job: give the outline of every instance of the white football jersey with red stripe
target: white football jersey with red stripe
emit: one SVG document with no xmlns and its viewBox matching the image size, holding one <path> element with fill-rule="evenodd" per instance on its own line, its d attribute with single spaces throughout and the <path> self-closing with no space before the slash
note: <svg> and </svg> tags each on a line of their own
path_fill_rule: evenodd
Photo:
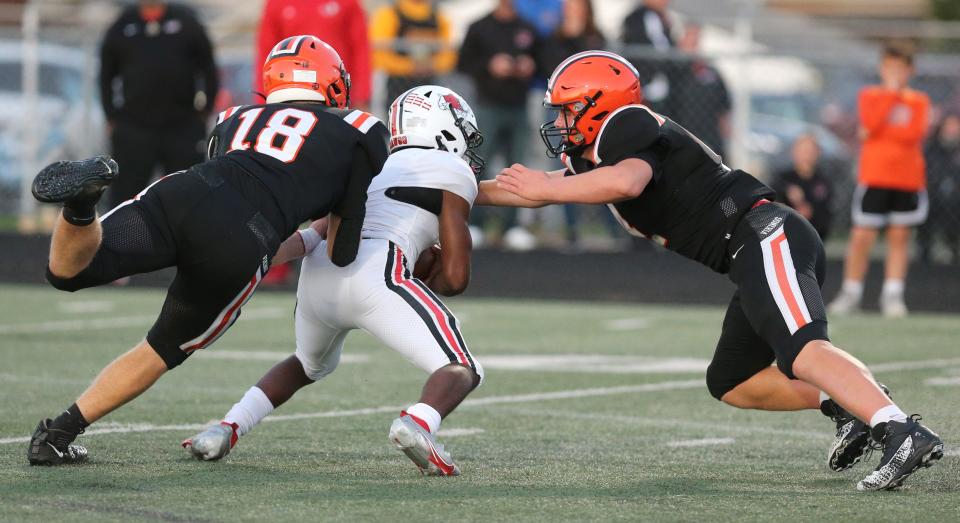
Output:
<svg viewBox="0 0 960 523">
<path fill-rule="evenodd" d="M 396 199 L 395 188 L 411 188 L 436 189 L 450 192 L 464 199 L 472 206 L 478 192 L 477 180 L 468 164 L 453 153 L 432 149 L 409 148 L 397 151 L 389 156 L 380 174 L 375 176 L 368 189 L 368 196 L 362 234 L 363 238 L 386 239 L 398 245 L 412 264 L 422 251 L 439 240 L 439 218 L 437 214 L 420 206 Z"/>
</svg>

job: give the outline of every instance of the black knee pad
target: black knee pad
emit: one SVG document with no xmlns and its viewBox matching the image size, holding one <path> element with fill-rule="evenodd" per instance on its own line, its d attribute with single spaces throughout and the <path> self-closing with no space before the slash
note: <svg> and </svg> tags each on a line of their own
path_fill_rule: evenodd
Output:
<svg viewBox="0 0 960 523">
<path fill-rule="evenodd" d="M 721 370 L 718 365 L 712 364 L 708 368 L 706 374 L 706 385 L 711 395 L 718 400 L 722 400 L 722 396 L 750 377 L 741 379 Z"/>
<path fill-rule="evenodd" d="M 77 276 L 70 278 L 63 278 L 53 274 L 48 265 L 45 276 L 47 281 L 55 288 L 62 291 L 73 292 L 84 288 L 84 286 Z"/>
<path fill-rule="evenodd" d="M 805 346 L 810 342 L 818 340 L 829 341 L 827 334 L 827 321 L 816 320 L 805 325 L 795 332 L 791 337 L 789 347 L 775 349 L 776 355 L 776 363 L 780 371 L 790 379 L 797 379 L 793 371 L 793 366 L 796 359 Z"/>
</svg>

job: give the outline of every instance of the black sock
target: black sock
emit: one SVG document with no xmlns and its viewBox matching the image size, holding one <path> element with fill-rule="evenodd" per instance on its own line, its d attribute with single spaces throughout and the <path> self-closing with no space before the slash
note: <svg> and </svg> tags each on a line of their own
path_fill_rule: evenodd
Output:
<svg viewBox="0 0 960 523">
<path fill-rule="evenodd" d="M 82 433 L 89 424 L 84 418 L 75 402 L 65 411 L 52 421 L 50 427 L 68 432 L 75 435 Z"/>
<path fill-rule="evenodd" d="M 842 410 L 836 402 L 829 398 L 820 403 L 820 409 L 822 413 L 826 416 L 831 417 L 838 416 L 842 414 Z"/>
<path fill-rule="evenodd" d="M 96 202 L 82 201 L 84 202 L 68 202 L 64 204 L 62 216 L 69 223 L 76 226 L 85 226 L 91 224 L 96 218 Z"/>
</svg>

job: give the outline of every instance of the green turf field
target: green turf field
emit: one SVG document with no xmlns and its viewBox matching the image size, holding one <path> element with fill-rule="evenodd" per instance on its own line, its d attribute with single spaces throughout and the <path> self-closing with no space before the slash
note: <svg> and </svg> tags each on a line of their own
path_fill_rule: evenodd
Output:
<svg viewBox="0 0 960 523">
<path fill-rule="evenodd" d="M 268 367 L 293 349 L 293 295 L 263 292 L 251 301 L 237 325 L 212 348 L 165 377 L 147 394 L 96 424 L 79 440 L 90 448 L 91 464 L 53 469 L 27 466 L 24 440 L 39 419 L 69 405 L 99 369 L 142 337 L 163 300 L 162 292 L 113 288 L 65 294 L 39 287 L 2 286 L 0 298 L 0 521 L 384 521 L 388 520 L 545 521 L 743 521 L 747 520 L 832 521 L 960 521 L 960 457 L 952 444 L 960 440 L 960 359 L 956 340 L 960 317 L 919 315 L 900 322 L 865 316 L 833 322 L 833 340 L 870 363 L 907 412 L 919 412 L 946 441 L 948 454 L 937 466 L 912 476 L 903 492 L 856 493 L 855 482 L 874 465 L 878 456 L 846 473 L 830 473 L 824 463 L 833 425 L 817 412 L 777 413 L 737 411 L 712 399 L 703 384 L 703 372 L 719 331 L 722 309 L 598 304 L 456 299 L 450 305 L 461 318 L 468 344 L 487 369 L 487 383 L 443 425 L 444 441 L 464 472 L 457 478 L 421 478 L 413 464 L 387 443 L 386 433 L 397 410 L 415 401 L 425 376 L 362 332 L 349 337 L 343 363 L 333 376 L 305 390 L 240 442 L 224 462 L 203 463 L 192 460 L 178 445 L 205 423 L 219 418 Z"/>
</svg>

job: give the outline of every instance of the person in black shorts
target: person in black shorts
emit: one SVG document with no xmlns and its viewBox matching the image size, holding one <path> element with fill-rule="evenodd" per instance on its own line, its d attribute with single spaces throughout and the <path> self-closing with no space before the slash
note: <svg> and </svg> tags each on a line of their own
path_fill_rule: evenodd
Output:
<svg viewBox="0 0 960 523">
<path fill-rule="evenodd" d="M 108 365 L 78 400 L 56 418 L 41 420 L 30 443 L 28 459 L 31 464 L 52 465 L 86 460 L 87 449 L 71 443 L 87 426 L 147 390 L 162 374 L 184 362 L 193 352 L 210 346 L 239 318 L 241 307 L 250 299 L 283 239 L 295 239 L 297 227 L 306 220 L 329 220 L 328 256 L 340 267 L 353 262 L 359 245 L 368 185 L 387 159 L 389 134 L 382 122 L 366 112 L 348 109 L 350 79 L 336 51 L 314 36 L 294 36 L 277 43 L 263 68 L 267 104 L 231 108 L 221 113 L 209 143 L 209 161 L 167 176 L 97 219 L 95 206 L 105 188 L 118 177 L 118 164 L 105 156 L 78 162 L 60 162 L 43 169 L 33 181 L 33 195 L 43 202 L 63 202 L 63 210 L 52 237 L 47 279 L 58 289 L 72 291 L 104 284 L 122 277 L 177 266 L 177 272 L 155 324 L 137 346 Z"/>
<path fill-rule="evenodd" d="M 830 451 L 829 466 L 836 471 L 850 467 L 862 457 L 871 436 L 882 444 L 885 452 L 877 469 L 858 484 L 860 490 L 895 488 L 917 468 L 943 456 L 943 445 L 938 436 L 894 405 L 863 364 L 830 343 L 820 287 L 824 278 L 824 251 L 814 227 L 790 208 L 771 202 L 773 191 L 746 172 L 729 169 L 711 149 L 676 123 L 642 105 L 637 71 L 623 57 L 603 51 L 589 51 L 572 56 L 558 66 L 549 80 L 545 104 L 559 111 L 556 120 L 540 127 L 549 154 L 561 156 L 567 169 L 547 173 L 516 164 L 502 171 L 495 181 L 482 182 L 477 204 L 535 207 L 553 203 L 607 204 L 618 221 L 631 233 L 660 241 L 666 248 L 728 276 L 738 286 L 729 304 L 714 358 L 707 371 L 707 386 L 713 396 L 735 407 L 768 410 L 821 409 L 838 423 L 837 439 Z"/>
</svg>

